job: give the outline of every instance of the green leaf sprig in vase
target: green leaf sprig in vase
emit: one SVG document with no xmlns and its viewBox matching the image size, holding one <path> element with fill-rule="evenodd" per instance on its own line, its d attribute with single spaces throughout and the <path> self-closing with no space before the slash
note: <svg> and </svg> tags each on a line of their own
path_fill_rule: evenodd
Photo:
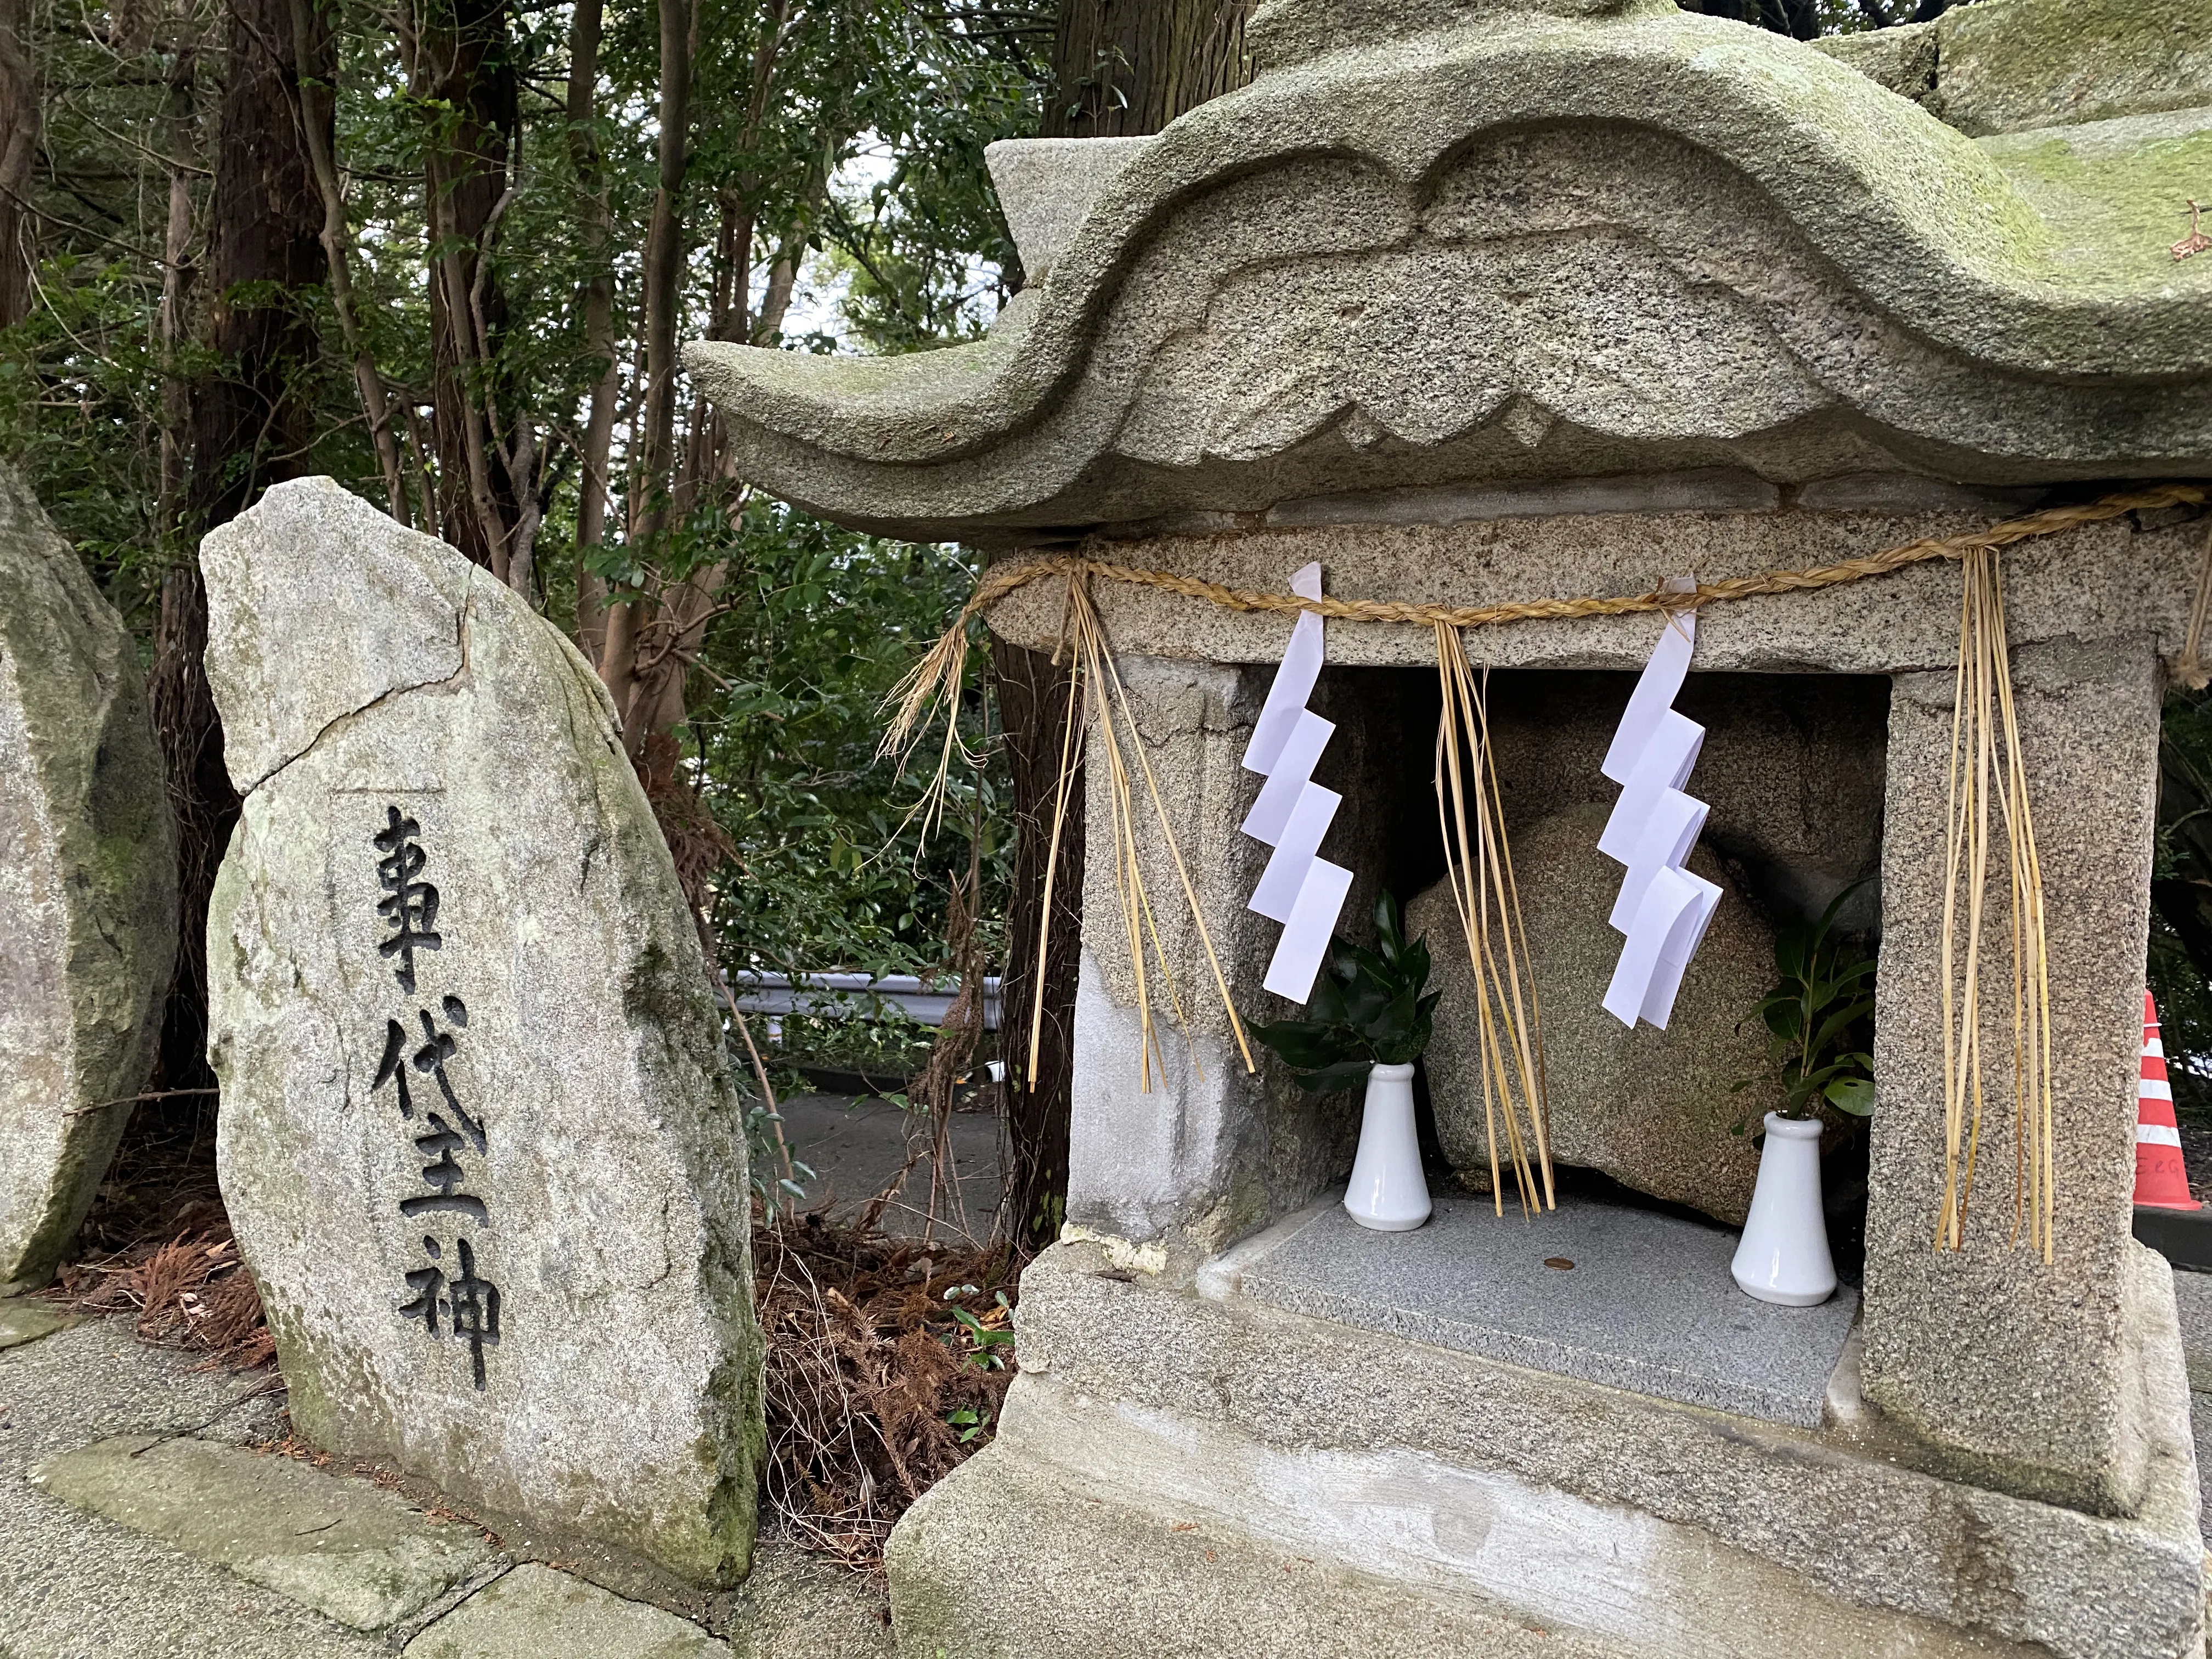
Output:
<svg viewBox="0 0 2212 1659">
<path fill-rule="evenodd" d="M 1441 994 L 1425 992 L 1431 962 L 1425 939 L 1406 941 L 1398 902 L 1387 891 L 1379 896 L 1375 912 L 1376 945 L 1371 951 L 1340 939 L 1334 940 L 1331 963 L 1307 1002 L 1308 1018 L 1249 1023 L 1252 1035 L 1290 1065 L 1303 1089 L 1328 1092 L 1365 1082 L 1365 1098 L 1358 1148 L 1343 1205 L 1358 1224 L 1378 1231 L 1407 1231 L 1423 1225 L 1431 1212 L 1415 1125 L 1412 1082 L 1416 1063 L 1431 1042 L 1433 1012 Z"/>
<path fill-rule="evenodd" d="M 1877 959 L 1856 944 L 1834 934 L 1834 924 L 1840 909 L 1863 882 L 1840 892 L 1816 921 L 1783 927 L 1775 938 L 1778 983 L 1756 1008 L 1767 1030 L 1771 1077 L 1783 1089 L 1779 1115 L 1796 1121 L 1813 1118 L 1824 1103 L 1853 1116 L 1869 1117 L 1876 1106 L 1871 1055 L 1858 1045 L 1875 1007 L 1872 981 Z"/>
<path fill-rule="evenodd" d="M 1820 1109 L 1825 1103 L 1854 1116 L 1867 1117 L 1876 1106 L 1871 1056 L 1862 1045 L 1862 1034 L 1874 1011 L 1872 955 L 1833 933 L 1836 917 L 1856 885 L 1838 895 L 1816 921 L 1784 927 L 1777 935 L 1776 957 L 1780 983 L 1757 1006 L 1767 1033 L 1771 1080 L 1779 1084 L 1782 1100 L 1765 1118 L 1765 1135 L 1752 1202 L 1730 1269 L 1736 1285 L 1755 1299 L 1783 1306 L 1810 1306 L 1826 1300 L 1838 1284 L 1823 1214 Z"/>
</svg>

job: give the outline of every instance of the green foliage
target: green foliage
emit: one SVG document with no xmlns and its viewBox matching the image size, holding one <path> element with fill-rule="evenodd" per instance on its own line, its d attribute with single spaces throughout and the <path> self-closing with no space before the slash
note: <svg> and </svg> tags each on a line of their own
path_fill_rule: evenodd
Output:
<svg viewBox="0 0 2212 1659">
<path fill-rule="evenodd" d="M 1776 960 L 1779 983 L 1756 1008 L 1767 1030 L 1771 1075 L 1784 1088 L 1779 1115 L 1799 1121 L 1815 1116 L 1823 1102 L 1854 1116 L 1870 1116 L 1876 1105 L 1871 1054 L 1865 1051 L 1875 1005 L 1871 981 L 1877 961 L 1856 944 L 1832 935 L 1833 921 L 1860 883 L 1840 892 L 1817 920 L 1784 927 L 1776 936 Z M 1760 1079 L 1750 1079 L 1737 1087 L 1747 1089 Z"/>
<path fill-rule="evenodd" d="M 580 577 L 594 574 L 621 592 L 726 566 L 729 574 L 688 689 L 683 774 L 738 851 L 711 896 L 729 966 L 926 974 L 942 964 L 948 884 L 968 872 L 967 836 L 981 836 L 985 959 L 995 962 L 1007 866 L 1004 775 L 975 697 L 962 711 L 963 736 L 986 755 L 981 773 L 956 767 L 952 821 L 926 843 L 911 816 L 924 781 L 875 757 L 882 698 L 966 597 L 975 563 L 958 550 L 897 544 L 838 529 L 728 485 L 648 547 L 627 539 L 625 495 L 665 483 L 639 477 L 642 259 L 654 191 L 660 54 L 653 7 L 607 7 L 592 140 L 600 173 L 580 173 L 566 104 L 572 9 L 509 6 L 500 61 L 520 90 L 507 200 L 483 252 L 496 305 L 487 389 L 503 410 L 529 410 L 552 454 L 535 558 L 541 604 L 555 623 L 575 626 Z M 1052 20 L 1020 0 L 958 0 L 922 9 L 892 0 L 701 0 L 697 13 L 679 337 L 746 325 L 761 344 L 899 351 L 977 333 L 1021 278 L 981 157 L 986 143 L 1035 131 Z M 0 441 L 149 647 L 162 569 L 191 555 L 174 518 L 185 386 L 218 365 L 197 344 L 216 297 L 204 285 L 226 27 L 214 0 L 181 0 L 164 12 L 109 13 L 29 0 L 29 30 L 43 76 L 45 142 L 37 182 L 37 304 L 0 342 Z M 406 448 L 410 502 L 438 484 L 434 422 L 424 166 L 457 140 L 457 109 L 412 90 L 396 15 L 358 0 L 317 0 L 331 31 L 337 158 L 345 180 L 355 306 L 364 348 L 392 392 Z M 312 453 L 296 459 L 382 506 L 386 498 L 338 320 L 326 292 L 300 294 L 323 347 L 301 392 L 315 413 Z M 586 349 L 584 293 L 600 274 L 611 276 L 618 415 L 605 544 L 578 546 L 579 457 L 590 392 L 606 365 Z M 793 1054 L 901 1075 L 929 1031 L 899 1020 L 793 1021 Z M 175 343 L 165 346 L 162 306 L 172 157 L 190 210 Z M 778 263 L 808 264 L 830 284 L 787 331 L 764 313 Z M 599 188 L 611 223 L 604 266 L 585 234 Z M 685 408 L 702 440 L 718 417 L 684 392 Z"/>
<path fill-rule="evenodd" d="M 2153 908 L 2147 978 L 2158 1010 L 2178 1115 L 2199 1122 L 2212 1121 L 2212 693 L 2177 691 L 2165 704 L 2160 760 L 2160 784 L 2152 883 Z"/>
<path fill-rule="evenodd" d="M 948 884 L 965 876 L 970 833 L 981 839 L 985 960 L 998 960 L 997 922 L 1012 868 L 1002 764 L 994 754 L 981 771 L 954 767 L 950 828 L 925 842 L 915 811 L 927 779 L 876 755 L 884 702 L 913 659 L 933 640 L 965 597 L 974 570 L 960 550 L 890 542 L 842 530 L 757 497 L 717 550 L 731 565 L 723 596 L 731 607 L 703 650 L 692 717 L 701 798 L 738 852 L 715 884 L 711 913 L 729 965 L 790 973 L 836 970 L 928 975 L 942 966 Z M 963 737 L 977 747 L 991 744 L 979 696 L 963 711 Z M 912 1039 L 893 1022 L 874 1033 L 892 1045 Z M 982 681 L 979 650 L 969 684 Z M 822 1020 L 817 1026 L 875 1024 Z"/>
<path fill-rule="evenodd" d="M 1385 890 L 1376 906 L 1376 947 L 1372 951 L 1337 937 L 1328 969 L 1320 976 L 1308 1006 L 1310 1018 L 1269 1023 L 1247 1018 L 1250 1035 L 1291 1066 L 1303 1089 L 1319 1093 L 1348 1088 L 1364 1080 L 1373 1066 L 1411 1064 L 1425 1052 L 1432 1036 L 1432 1012 L 1441 993 L 1424 994 L 1431 964 L 1425 938 L 1408 943 L 1404 939 L 1401 911 L 1395 896 Z"/>
</svg>

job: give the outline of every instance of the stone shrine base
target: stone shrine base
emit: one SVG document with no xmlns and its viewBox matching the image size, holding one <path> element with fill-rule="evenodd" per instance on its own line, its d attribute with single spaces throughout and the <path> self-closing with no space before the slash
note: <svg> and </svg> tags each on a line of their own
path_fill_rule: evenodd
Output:
<svg viewBox="0 0 2212 1659">
<path fill-rule="evenodd" d="M 1522 1655 L 1836 1659 L 2054 1654 L 2070 1659 L 2173 1659 L 2203 1650 L 2203 1563 L 2185 1376 L 2168 1268 L 2147 1250 L 2131 1257 L 2130 1314 L 2154 1452 L 2149 1499 L 2136 1518 L 2109 1519 L 1971 1487 L 1922 1468 L 1856 1406 L 1855 1349 L 1834 1307 L 1790 1330 L 1725 1285 L 1725 1258 L 1692 1223 L 1578 1207 L 1534 1225 L 1458 1204 L 1417 1235 L 1363 1235 L 1317 1206 L 1205 1267 L 1189 1289 L 1154 1279 L 1129 1249 L 1097 1241 L 1054 1246 L 1024 1271 L 1019 1377 L 994 1445 L 924 1497 L 893 1535 L 889 1571 L 902 1653 L 950 1659 L 1169 1659 L 1172 1656 Z M 1814 1376 L 1823 1404 L 1812 1426 L 1771 1419 L 1799 1415 Z M 1735 1390 L 1734 1412 L 1681 1402 L 1718 1387 Z M 1577 1261 L 1573 1271 L 1542 1268 L 1548 1254 Z"/>
</svg>

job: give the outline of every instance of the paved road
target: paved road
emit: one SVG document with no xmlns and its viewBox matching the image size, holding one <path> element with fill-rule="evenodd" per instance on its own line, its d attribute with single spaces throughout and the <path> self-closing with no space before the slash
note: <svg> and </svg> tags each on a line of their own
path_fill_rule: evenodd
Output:
<svg viewBox="0 0 2212 1659">
<path fill-rule="evenodd" d="M 813 1167 L 816 1177 L 809 1183 L 809 1206 L 827 1202 L 832 1218 L 848 1219 L 899 1175 L 911 1156 L 920 1155 L 880 1223 L 884 1231 L 901 1237 L 921 1237 L 927 1222 L 932 1185 L 928 1119 L 882 1100 L 811 1093 L 782 1102 L 785 1132 L 796 1158 Z M 951 1119 L 949 1173 L 956 1194 L 940 1196 L 937 1234 L 943 1237 L 947 1225 L 979 1243 L 988 1241 L 1000 1196 L 1000 1120 L 992 1114 L 958 1112 Z"/>
</svg>

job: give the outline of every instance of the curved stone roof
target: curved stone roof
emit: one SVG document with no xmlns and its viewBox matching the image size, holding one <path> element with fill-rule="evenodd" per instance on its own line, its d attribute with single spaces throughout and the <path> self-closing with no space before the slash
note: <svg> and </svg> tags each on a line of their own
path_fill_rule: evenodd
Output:
<svg viewBox="0 0 2212 1659">
<path fill-rule="evenodd" d="M 902 357 L 830 358 L 702 342 L 685 362 L 728 417 L 743 472 L 772 491 L 835 519 L 905 535 L 990 541 L 1195 510 L 1246 512 L 1339 491 L 1737 466 L 1782 483 L 1882 469 L 1979 483 L 2212 472 L 2212 255 L 2176 263 L 2185 197 L 2212 176 L 2212 107 L 1971 139 L 1830 56 L 1761 29 L 1676 11 L 1670 0 L 1549 0 L 1547 11 L 1480 0 L 1273 0 L 1254 26 L 1269 73 L 1092 168 L 1046 167 L 1076 198 L 1024 204 L 1015 222 L 1077 228 L 983 340 Z"/>
</svg>

